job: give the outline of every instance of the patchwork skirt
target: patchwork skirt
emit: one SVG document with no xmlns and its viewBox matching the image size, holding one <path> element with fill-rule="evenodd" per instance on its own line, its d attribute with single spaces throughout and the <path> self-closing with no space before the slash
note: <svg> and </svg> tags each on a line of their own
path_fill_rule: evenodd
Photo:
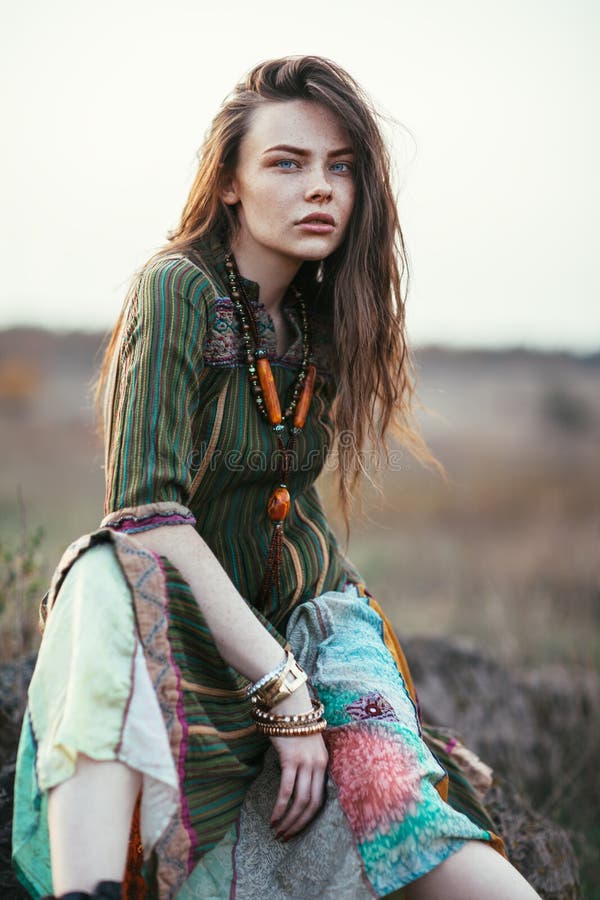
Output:
<svg viewBox="0 0 600 900">
<path fill-rule="evenodd" d="M 343 591 L 328 591 L 294 608 L 280 641 L 291 648 L 308 675 L 312 694 L 323 702 L 328 725 L 323 734 L 330 757 L 323 805 L 312 821 L 286 843 L 277 841 L 269 824 L 281 773 L 277 753 L 268 738 L 256 730 L 245 694 L 246 680 L 222 659 L 187 582 L 171 562 L 107 527 L 77 539 L 64 553 L 41 605 L 43 637 L 30 686 L 18 752 L 14 799 L 13 865 L 19 879 L 34 899 L 52 893 L 47 811 L 48 791 L 74 774 L 78 752 L 99 760 L 119 760 L 142 773 L 142 785 L 132 817 L 124 895 L 133 898 L 228 900 L 324 898 L 347 900 L 386 896 L 427 873 L 470 840 L 484 840 L 505 857 L 505 846 L 482 802 L 492 773 L 449 729 L 434 729 L 423 722 L 417 696 L 400 644 L 383 610 L 362 584 L 347 584 Z"/>
</svg>

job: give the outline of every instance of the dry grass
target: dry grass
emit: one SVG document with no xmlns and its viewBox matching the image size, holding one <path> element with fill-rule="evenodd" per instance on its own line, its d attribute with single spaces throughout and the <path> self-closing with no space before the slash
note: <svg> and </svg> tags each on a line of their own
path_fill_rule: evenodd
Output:
<svg viewBox="0 0 600 900">
<path fill-rule="evenodd" d="M 529 473 L 509 470 L 479 477 L 474 474 L 460 486 L 449 490 L 435 482 L 434 476 L 407 478 L 401 487 L 386 484 L 386 499 L 397 511 L 383 516 L 390 524 L 361 526 L 353 533 L 348 552 L 391 618 L 400 635 L 470 634 L 476 638 L 501 660 L 510 663 L 537 664 L 558 661 L 600 669 L 600 633 L 598 629 L 600 589 L 599 540 L 598 489 L 594 471 L 579 467 L 576 479 L 565 480 L 548 464 Z"/>
<path fill-rule="evenodd" d="M 420 356 L 420 398 L 430 411 L 418 413 L 429 444 L 449 471 L 449 485 L 404 454 L 401 467 L 384 475 L 384 503 L 366 491 L 367 518 L 354 523 L 348 552 L 401 634 L 471 634 L 504 661 L 535 664 L 556 660 L 600 668 L 599 608 L 600 588 L 600 481 L 596 450 L 600 433 L 600 395 L 597 389 L 599 360 L 583 362 L 562 355 L 449 353 L 424 350 Z M 3 465 L 0 471 L 0 542 L 13 549 L 20 539 L 19 490 L 29 527 L 45 530 L 37 555 L 42 594 L 63 550 L 76 537 L 97 527 L 103 512 L 103 453 L 93 430 L 87 386 L 94 366 L 94 339 L 26 331 L 0 334 L 0 353 L 25 358 L 34 346 L 37 366 L 41 368 L 40 391 L 19 414 L 1 412 Z M 345 534 L 335 510 L 333 475 L 326 469 L 320 481 L 322 495 L 339 538 Z M 25 649 L 35 647 L 37 637 L 25 610 Z M 3 655 L 13 653 L 0 634 Z"/>
</svg>

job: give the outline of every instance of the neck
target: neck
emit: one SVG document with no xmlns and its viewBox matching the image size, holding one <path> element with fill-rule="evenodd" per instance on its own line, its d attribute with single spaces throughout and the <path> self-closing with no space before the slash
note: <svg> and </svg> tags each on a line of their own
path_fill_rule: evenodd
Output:
<svg viewBox="0 0 600 900">
<path fill-rule="evenodd" d="M 296 258 L 287 257 L 256 243 L 245 231 L 240 233 L 231 241 L 231 249 L 235 257 L 238 269 L 241 275 L 248 279 L 258 283 L 260 291 L 260 300 L 270 314 L 278 312 L 282 301 L 289 286 L 301 265 Z"/>
</svg>

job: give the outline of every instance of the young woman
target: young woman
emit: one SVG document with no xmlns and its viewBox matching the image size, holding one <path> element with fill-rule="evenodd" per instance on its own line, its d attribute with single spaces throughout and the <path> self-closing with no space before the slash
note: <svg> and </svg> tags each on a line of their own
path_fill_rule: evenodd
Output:
<svg viewBox="0 0 600 900">
<path fill-rule="evenodd" d="M 278 59 L 259 65 L 235 88 L 214 119 L 181 220 L 166 246 L 139 271 L 109 342 L 97 387 L 106 447 L 106 505 L 100 528 L 69 545 L 41 605 L 43 636 L 19 746 L 13 837 L 15 868 L 32 896 L 200 898 L 364 898 L 377 896 L 523 898 L 538 896 L 513 867 L 481 801 L 489 782 L 489 769 L 457 741 L 424 725 L 406 661 L 390 623 L 328 526 L 315 483 L 328 457 L 337 456 L 340 498 L 347 522 L 366 447 L 382 453 L 391 429 L 420 460 L 436 464 L 412 420 L 413 365 L 407 348 L 399 263 L 405 264 L 402 236 L 389 179 L 389 161 L 372 106 L 352 77 L 327 59 L 312 56 Z"/>
</svg>

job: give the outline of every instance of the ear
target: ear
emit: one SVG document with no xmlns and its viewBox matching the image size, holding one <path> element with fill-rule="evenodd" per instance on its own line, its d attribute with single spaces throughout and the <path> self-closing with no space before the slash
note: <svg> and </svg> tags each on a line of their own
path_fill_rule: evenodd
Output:
<svg viewBox="0 0 600 900">
<path fill-rule="evenodd" d="M 222 201 L 227 205 L 236 205 L 239 201 L 239 192 L 236 177 L 230 173 L 222 173 L 220 181 L 219 194 Z"/>
</svg>

